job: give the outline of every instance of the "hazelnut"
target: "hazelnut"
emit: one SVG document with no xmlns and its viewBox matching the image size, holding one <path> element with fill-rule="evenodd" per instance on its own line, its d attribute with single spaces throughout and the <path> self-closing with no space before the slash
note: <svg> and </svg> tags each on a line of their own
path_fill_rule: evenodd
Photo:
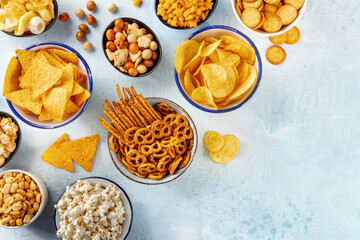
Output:
<svg viewBox="0 0 360 240">
<path fill-rule="evenodd" d="M 96 7 L 96 3 L 93 1 L 88 1 L 87 4 L 87 8 L 89 11 L 93 11 Z"/>
<path fill-rule="evenodd" d="M 92 43 L 90 42 L 85 42 L 83 46 L 83 48 L 85 51 L 89 51 L 92 50 Z"/>
<path fill-rule="evenodd" d="M 75 11 L 75 15 L 80 18 L 83 18 L 85 16 L 85 12 L 80 8 L 76 8 Z"/>
<path fill-rule="evenodd" d="M 107 10 L 110 12 L 115 12 L 117 8 L 116 4 L 115 3 L 111 3 L 107 6 Z"/>
<path fill-rule="evenodd" d="M 81 42 L 82 41 L 86 40 L 85 39 L 85 35 L 83 31 L 78 31 L 76 34 L 76 39 Z"/>
<path fill-rule="evenodd" d="M 92 14 L 88 14 L 87 17 L 87 21 L 89 25 L 94 25 L 96 23 L 96 19 L 95 18 Z"/>
<path fill-rule="evenodd" d="M 78 27 L 79 30 L 83 32 L 88 32 L 89 31 L 89 27 L 85 24 L 80 24 Z"/>
</svg>

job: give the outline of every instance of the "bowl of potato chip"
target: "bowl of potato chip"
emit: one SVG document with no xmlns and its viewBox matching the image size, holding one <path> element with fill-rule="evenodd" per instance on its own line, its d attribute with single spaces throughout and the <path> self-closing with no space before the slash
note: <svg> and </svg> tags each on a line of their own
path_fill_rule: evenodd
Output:
<svg viewBox="0 0 360 240">
<path fill-rule="evenodd" d="M 10 0 L 6 1 L 0 1 L 0 30 L 7 34 L 11 36 L 18 37 L 26 37 L 38 35 L 46 31 L 52 27 L 55 22 L 57 18 L 58 10 L 58 6 L 56 0 L 25 0 L 21 1 L 15 0 Z"/>
<path fill-rule="evenodd" d="M 307 2 L 306 0 L 231 0 L 234 14 L 240 23 L 246 28 L 259 35 L 266 36 L 273 36 L 281 34 L 289 30 L 297 24 L 304 14 Z"/>
<path fill-rule="evenodd" d="M 185 41 L 179 44 L 175 52 L 174 60 L 175 66 L 175 78 L 177 86 L 184 97 L 194 106 L 204 111 L 215 113 L 227 112 L 232 111 L 242 106 L 245 102 L 249 100 L 256 90 L 260 81 L 262 73 L 262 65 L 259 53 L 255 45 L 246 35 L 235 29 L 227 26 L 219 25 L 214 25 L 203 28 L 190 35 Z"/>
<path fill-rule="evenodd" d="M 88 65 L 82 56 L 72 48 L 64 44 L 55 42 L 45 42 L 33 45 L 25 49 L 19 49 L 15 50 L 17 57 L 12 57 L 6 70 L 4 82 L 3 94 L 7 100 L 9 107 L 18 118 L 27 124 L 34 127 L 45 129 L 51 129 L 63 126 L 71 122 L 80 116 L 85 110 L 89 103 L 93 86 L 92 74 Z"/>
<path fill-rule="evenodd" d="M 155 2 L 155 12 L 159 20 L 166 26 L 175 29 L 187 29 L 196 27 L 200 25 L 206 21 L 212 14 L 214 12 L 218 2 L 218 0 L 157 0 Z"/>
</svg>

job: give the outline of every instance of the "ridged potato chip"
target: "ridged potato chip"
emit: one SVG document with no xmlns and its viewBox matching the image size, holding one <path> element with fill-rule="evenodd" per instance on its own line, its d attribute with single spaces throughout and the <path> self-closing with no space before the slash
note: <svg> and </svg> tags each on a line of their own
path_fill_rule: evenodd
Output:
<svg viewBox="0 0 360 240">
<path fill-rule="evenodd" d="M 205 134 L 203 139 L 204 147 L 210 152 L 216 152 L 220 150 L 224 145 L 225 144 L 225 140 L 223 136 L 219 133 L 215 131 L 210 131 Z"/>
<path fill-rule="evenodd" d="M 187 40 L 183 42 L 176 48 L 174 59 L 175 67 L 175 68 L 179 75 L 182 71 L 185 64 L 189 62 L 197 53 L 200 46 L 200 45 L 197 41 L 193 40 Z"/>
<path fill-rule="evenodd" d="M 198 87 L 192 92 L 191 97 L 193 100 L 206 103 L 215 108 L 216 109 L 218 109 L 217 105 L 214 102 L 213 97 L 209 89 L 205 87 Z"/>
<path fill-rule="evenodd" d="M 210 156 L 212 160 L 218 163 L 224 163 L 228 162 L 234 158 L 237 154 L 240 148 L 240 143 L 239 139 L 235 136 L 231 135 L 227 135 L 223 137 L 225 141 L 224 145 L 219 151 L 215 152 L 210 152 Z"/>
<path fill-rule="evenodd" d="M 235 77 L 227 77 L 231 75 L 227 71 L 231 72 L 231 68 L 228 70 L 221 65 L 216 63 L 212 63 L 210 64 L 206 64 L 201 67 L 201 71 L 203 75 L 208 87 L 210 91 L 213 96 L 219 98 L 228 96 L 233 90 L 235 85 Z"/>
</svg>

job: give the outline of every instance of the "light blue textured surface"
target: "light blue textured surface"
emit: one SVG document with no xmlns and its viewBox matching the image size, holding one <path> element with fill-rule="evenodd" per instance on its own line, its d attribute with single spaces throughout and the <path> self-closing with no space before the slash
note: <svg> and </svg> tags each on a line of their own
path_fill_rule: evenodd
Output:
<svg viewBox="0 0 360 240">
<path fill-rule="evenodd" d="M 132 7 L 130 0 L 117 1 L 120 8 L 116 14 L 107 13 L 106 6 L 110 1 L 98 1 L 98 11 L 94 14 L 99 24 L 86 36 L 95 46 L 93 53 L 85 53 L 75 38 L 76 28 L 81 21 L 72 15 L 76 7 L 85 8 L 85 1 L 75 0 L 71 1 L 59 1 L 59 12 L 71 12 L 71 20 L 66 23 L 57 22 L 52 29 L 40 36 L 31 38 L 12 38 L 0 32 L 0 75 L 2 79 L 9 60 L 16 48 L 23 48 L 36 42 L 53 40 L 63 42 L 77 49 L 89 63 L 94 76 L 94 89 L 91 102 L 86 112 L 74 122 L 58 130 L 39 130 L 20 123 L 23 133 L 23 143 L 15 159 L 0 171 L 19 168 L 38 174 L 47 184 L 49 192 L 49 202 L 45 212 L 32 226 L 19 230 L 0 229 L 0 240 L 57 239 L 53 222 L 53 205 L 67 185 L 80 178 L 91 176 L 103 176 L 116 181 L 127 191 L 134 207 L 134 220 L 129 239 L 144 240 L 176 239 L 207 240 L 239 239 L 286 240 L 301 239 L 353 240 L 360 239 L 360 146 L 359 75 L 360 2 L 327 0 L 309 1 L 305 15 L 298 25 L 302 35 L 300 42 L 295 45 L 283 45 L 288 55 L 286 60 L 281 66 L 273 66 L 265 60 L 265 51 L 272 43 L 266 38 L 255 35 L 243 28 L 234 17 L 229 0 L 221 0 L 214 14 L 205 25 L 222 24 L 234 27 L 248 35 L 257 45 L 263 60 L 263 79 L 254 97 L 238 110 L 224 114 L 209 114 L 194 108 L 182 97 L 175 84 L 173 76 L 173 54 L 177 45 L 195 30 L 176 31 L 163 26 L 154 14 L 153 1 L 145 0 L 141 8 Z M 185 174 L 173 182 L 159 186 L 147 186 L 138 184 L 127 179 L 115 169 L 107 151 L 106 132 L 100 126 L 97 119 L 102 110 L 101 105 L 105 97 L 116 99 L 115 83 L 125 86 L 133 85 L 145 96 L 159 96 L 175 101 L 182 105 L 194 119 L 201 139 L 206 131 L 216 130 L 223 134 L 234 134 L 240 138 L 241 149 L 236 159 L 226 164 L 217 164 L 211 161 L 201 141 L 196 159 Z M 120 74 L 108 64 L 102 53 L 101 42 L 103 28 L 117 16 L 128 16 L 138 18 L 147 24 L 157 33 L 163 48 L 163 59 L 158 69 L 148 77 L 140 79 L 131 79 Z M 76 164 L 74 174 L 52 167 L 39 159 L 44 150 L 65 132 L 73 139 L 100 133 L 101 139 L 91 173 L 87 173 Z M 9 112 L 5 99 L 0 97 L 0 109 Z"/>
</svg>

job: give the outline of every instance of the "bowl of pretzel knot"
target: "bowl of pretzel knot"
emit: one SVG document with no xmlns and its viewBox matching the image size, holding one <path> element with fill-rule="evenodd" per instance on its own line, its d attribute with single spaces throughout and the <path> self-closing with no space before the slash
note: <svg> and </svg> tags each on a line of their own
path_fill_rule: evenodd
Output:
<svg viewBox="0 0 360 240">
<path fill-rule="evenodd" d="M 182 175 L 188 168 L 192 162 L 196 152 L 198 141 L 197 131 L 194 122 L 186 111 L 176 103 L 166 99 L 155 97 L 144 98 L 142 95 L 137 93 L 133 87 L 120 89 L 119 85 L 115 85 L 119 96 L 119 102 L 113 101 L 111 103 L 107 98 L 103 105 L 105 114 L 108 120 L 100 116 L 100 122 L 103 127 L 108 130 L 108 146 L 110 155 L 114 164 L 123 175 L 132 180 L 139 183 L 152 185 L 166 183 L 175 179 Z"/>
</svg>

